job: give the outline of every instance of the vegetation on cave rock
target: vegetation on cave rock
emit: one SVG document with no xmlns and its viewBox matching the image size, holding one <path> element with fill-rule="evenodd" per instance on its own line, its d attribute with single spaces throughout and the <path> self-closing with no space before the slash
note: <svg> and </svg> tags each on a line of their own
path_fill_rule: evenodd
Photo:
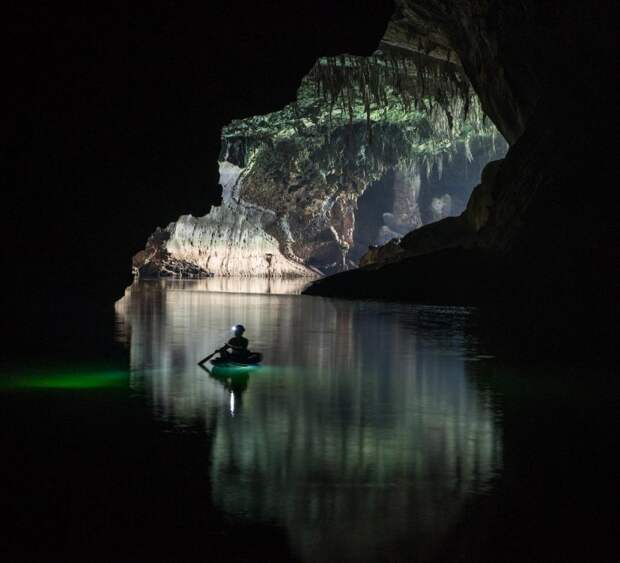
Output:
<svg viewBox="0 0 620 563">
<path fill-rule="evenodd" d="M 286 175 L 297 165 L 297 173 L 309 172 L 308 166 L 325 179 L 329 175 L 357 176 L 368 181 L 376 179 L 389 167 L 424 166 L 429 173 L 436 166 L 440 168 L 445 158 L 449 158 L 460 143 L 467 149 L 472 138 L 487 137 L 494 141 L 499 133 L 485 117 L 474 93 L 465 77 L 450 63 L 435 61 L 429 65 L 422 56 L 378 52 L 372 57 L 345 56 L 320 59 L 301 83 L 296 101 L 275 113 L 234 121 L 223 130 L 223 158 L 235 157 L 240 165 L 258 165 L 278 176 Z"/>
<path fill-rule="evenodd" d="M 495 155 L 495 143 L 504 144 L 493 125 L 486 119 L 468 82 L 456 66 L 448 62 L 429 62 L 422 56 L 385 50 L 370 57 L 343 56 L 319 59 L 300 85 L 296 101 L 277 112 L 234 121 L 224 128 L 220 160 L 227 160 L 245 169 L 238 196 L 245 202 L 274 210 L 280 220 L 269 227 L 268 232 L 283 241 L 283 254 L 306 261 L 314 259 L 320 264 L 333 260 L 338 268 L 347 267 L 347 254 L 353 243 L 354 217 L 357 199 L 370 183 L 380 180 L 389 169 L 441 174 L 443 167 L 459 149 L 471 158 L 470 143 L 484 141 L 489 148 L 489 160 Z"/>
<path fill-rule="evenodd" d="M 296 101 L 276 112 L 234 121 L 223 129 L 220 161 L 238 172 L 233 183 L 227 183 L 223 207 L 202 218 L 183 217 L 166 228 L 168 240 L 153 239 L 152 249 L 137 258 L 136 268 L 147 276 L 157 271 L 177 275 L 195 275 L 203 270 L 228 276 L 234 263 L 237 275 L 272 275 L 276 271 L 299 276 L 298 271 L 330 273 L 356 266 L 361 254 L 379 239 L 399 237 L 421 224 L 420 200 L 421 177 L 441 179 L 443 167 L 450 164 L 446 177 L 463 170 L 463 162 L 475 160 L 471 169 L 479 169 L 480 162 L 496 158 L 495 144 L 504 145 L 493 125 L 485 119 L 475 95 L 456 65 L 446 62 L 428 63 L 424 57 L 385 50 L 370 57 L 343 56 L 319 59 L 299 87 Z M 362 219 L 357 202 L 370 185 L 383 186 L 390 208 L 373 209 L 373 218 Z M 363 241 L 358 235 L 371 223 L 384 234 L 367 233 Z M 436 195 L 427 189 L 423 196 L 429 199 Z M 213 264 L 226 264 L 225 271 Z"/>
</svg>

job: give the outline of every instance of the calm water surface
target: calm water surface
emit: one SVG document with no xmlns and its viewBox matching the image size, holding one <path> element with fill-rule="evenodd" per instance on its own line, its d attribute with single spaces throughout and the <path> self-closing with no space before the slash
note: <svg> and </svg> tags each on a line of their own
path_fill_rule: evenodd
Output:
<svg viewBox="0 0 620 563">
<path fill-rule="evenodd" d="M 129 369 L 34 370 L 4 377 L 4 397 L 12 397 L 13 423 L 21 416 L 30 421 L 29 437 L 38 453 L 19 453 L 16 458 L 34 477 L 36 464 L 54 477 L 42 490 L 29 488 L 61 505 L 60 516 L 47 505 L 35 507 L 34 517 L 63 522 L 61 534 L 50 521 L 41 534 L 39 556 L 104 543 L 116 560 L 180 560 L 421 561 L 566 560 L 583 549 L 601 547 L 612 526 L 604 488 L 613 481 L 613 469 L 603 465 L 612 443 L 615 398 L 600 388 L 611 381 L 604 374 L 501 366 L 489 353 L 482 355 L 472 325 L 476 312 L 466 309 L 333 300 L 295 295 L 301 284 L 283 281 L 207 280 L 142 282 L 132 287 L 117 305 L 117 338 L 129 352 Z M 228 339 L 231 325 L 244 323 L 252 349 L 263 352 L 264 366 L 250 372 L 216 374 L 202 369 L 196 363 Z M 16 473 L 8 475 L 18 488 L 23 480 Z M 594 386 L 583 381 L 585 376 L 600 378 Z M 16 519 L 28 517 L 20 506 Z M 132 549 L 123 547 L 134 537 Z"/>
<path fill-rule="evenodd" d="M 302 560 L 373 560 L 388 546 L 407 539 L 417 552 L 430 554 L 455 523 L 469 495 L 488 494 L 502 464 L 502 439 L 487 398 L 466 377 L 462 328 L 469 314 L 466 309 L 447 309 L 336 301 L 299 296 L 208 292 L 194 284 L 145 284 L 117 306 L 130 347 L 131 368 L 130 387 L 151 402 L 154 414 L 183 429 L 201 419 L 212 438 L 210 473 L 214 504 L 228 514 L 284 526 L 295 552 Z M 252 374 L 212 377 L 195 364 L 229 337 L 229 326 L 240 322 L 246 325 L 252 348 L 262 351 L 265 365 Z"/>
</svg>

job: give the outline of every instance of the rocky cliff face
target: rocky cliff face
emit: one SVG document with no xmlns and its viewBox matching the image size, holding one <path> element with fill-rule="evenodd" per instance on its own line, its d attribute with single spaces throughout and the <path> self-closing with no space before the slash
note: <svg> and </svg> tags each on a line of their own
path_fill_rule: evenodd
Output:
<svg viewBox="0 0 620 563">
<path fill-rule="evenodd" d="M 568 346 L 596 356 L 612 351 L 609 327 L 615 325 L 618 252 L 618 220 L 606 202 L 614 174 L 610 146 L 615 145 L 615 106 L 608 82 L 613 64 L 609 56 L 615 40 L 611 27 L 611 3 L 515 2 L 401 0 L 384 40 L 400 48 L 424 53 L 444 65 L 446 60 L 463 69 L 478 94 L 483 108 L 512 145 L 505 158 L 488 166 L 465 211 L 458 217 L 448 218 L 416 230 L 397 241 L 373 250 L 361 259 L 364 268 L 325 279 L 308 290 L 314 294 L 392 298 L 441 303 L 474 303 L 491 306 L 484 310 L 492 318 L 493 338 L 516 343 L 519 356 L 552 354 Z"/>
<path fill-rule="evenodd" d="M 207 216 L 196 218 L 190 215 L 184 215 L 164 229 L 158 229 L 150 238 L 145 249 L 133 258 L 134 271 L 142 277 L 172 276 L 177 277 L 206 277 L 213 274 L 228 276 L 262 276 L 279 277 L 316 275 L 316 272 L 299 261 L 280 252 L 279 241 L 267 232 L 279 221 L 274 211 L 240 199 L 239 195 L 245 170 L 224 160 L 220 165 L 220 180 L 223 190 L 223 204 L 213 209 Z"/>
<path fill-rule="evenodd" d="M 134 271 L 144 277 L 167 275 L 191 277 L 212 275 L 239 276 L 314 276 L 353 268 L 368 247 L 401 237 L 416 227 L 462 211 L 486 161 L 504 153 L 506 145 L 490 124 L 485 121 L 470 91 L 443 100 L 430 88 L 434 75 L 426 76 L 428 95 L 418 107 L 400 94 L 404 83 L 420 88 L 416 67 L 403 55 L 380 53 L 370 58 L 345 57 L 335 60 L 321 59 L 301 85 L 296 102 L 275 113 L 233 122 L 223 130 L 219 180 L 223 188 L 223 205 L 201 218 L 186 216 L 153 234 L 144 250 L 134 257 Z"/>
<path fill-rule="evenodd" d="M 598 123 L 576 108 L 599 95 L 596 69 L 604 58 L 603 41 L 591 40 L 587 46 L 577 43 L 592 23 L 591 17 L 581 26 L 579 17 L 586 17 L 587 9 L 549 4 L 544 7 L 525 1 L 518 6 L 503 1 L 493 5 L 483 0 L 464 0 L 450 4 L 420 0 L 400 0 L 382 42 L 406 51 L 423 53 L 439 65 L 452 64 L 468 76 L 481 101 L 482 107 L 513 146 L 506 159 L 490 164 L 459 218 L 448 218 L 410 233 L 398 241 L 387 241 L 385 248 L 373 249 L 361 258 L 361 265 L 374 267 L 419 255 L 452 248 L 472 249 L 499 254 L 510 253 L 531 236 L 532 229 L 525 229 L 527 215 L 542 221 L 541 232 L 547 229 L 544 209 L 534 210 L 542 193 L 561 190 L 558 183 L 560 177 L 569 185 L 567 174 L 574 156 L 583 163 L 589 130 L 593 140 Z M 589 63 L 570 78 L 565 55 L 571 52 Z M 558 191 L 553 197 L 556 205 L 562 205 L 570 217 L 575 213 L 566 206 L 575 199 L 565 197 Z M 434 200 L 435 219 L 442 219 L 440 210 L 451 205 L 446 197 Z M 581 131 L 570 119 L 584 120 Z M 565 229 L 561 228 L 553 229 L 554 237 Z M 575 149 L 580 146 L 584 149 L 582 155 Z M 596 108 L 588 108 L 588 112 L 596 113 Z"/>
<path fill-rule="evenodd" d="M 550 55 L 544 48 L 550 37 L 549 19 L 557 15 L 554 8 L 538 6 L 533 2 L 496 2 L 494 6 L 489 0 L 458 0 L 454 2 L 439 2 L 432 0 L 396 0 L 397 8 L 384 37 L 384 42 L 405 50 L 425 54 L 438 61 L 448 61 L 463 69 L 480 99 L 484 110 L 509 142 L 513 143 L 522 133 L 539 97 L 542 78 L 540 65 Z"/>
</svg>

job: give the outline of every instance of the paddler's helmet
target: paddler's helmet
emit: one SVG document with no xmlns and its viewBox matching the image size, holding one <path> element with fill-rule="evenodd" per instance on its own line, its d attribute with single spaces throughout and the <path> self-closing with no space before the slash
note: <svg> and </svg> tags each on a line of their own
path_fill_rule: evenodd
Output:
<svg viewBox="0 0 620 563">
<path fill-rule="evenodd" d="M 245 332 L 245 328 L 243 325 L 239 324 L 232 327 L 232 332 L 233 332 L 235 336 L 240 336 Z"/>
</svg>

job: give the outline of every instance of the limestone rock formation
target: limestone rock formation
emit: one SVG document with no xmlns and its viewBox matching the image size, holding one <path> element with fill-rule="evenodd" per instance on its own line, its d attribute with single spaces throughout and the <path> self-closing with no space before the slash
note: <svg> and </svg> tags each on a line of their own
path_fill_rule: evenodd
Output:
<svg viewBox="0 0 620 563">
<path fill-rule="evenodd" d="M 460 0 L 453 2 L 438 2 L 434 0 L 396 0 L 397 9 L 387 29 L 383 42 L 404 50 L 423 54 L 438 61 L 451 63 L 464 70 L 481 101 L 483 109 L 491 118 L 505 138 L 511 143 L 519 137 L 536 104 L 541 77 L 536 75 L 535 60 L 522 61 L 534 54 L 530 40 L 535 34 L 538 43 L 546 41 L 543 22 L 540 17 L 541 10 L 526 8 L 524 4 L 502 2 L 493 8 L 487 0 Z M 514 42 L 522 60 L 516 66 L 512 49 L 506 49 L 508 42 Z M 538 56 L 545 55 L 543 50 Z"/>
<path fill-rule="evenodd" d="M 562 349 L 588 350 L 589 356 L 609 353 L 614 316 L 617 309 L 617 216 L 608 199 L 614 176 L 612 149 L 616 135 L 615 103 L 608 82 L 613 62 L 610 54 L 617 39 L 613 31 L 610 2 L 593 3 L 461 0 L 454 2 L 399 0 L 397 11 L 384 40 L 402 49 L 425 54 L 439 65 L 450 63 L 464 70 L 480 98 L 483 108 L 511 144 L 505 159 L 490 166 L 462 216 L 441 221 L 410 233 L 398 243 L 374 249 L 363 258 L 364 267 L 319 281 L 307 291 L 312 294 L 401 299 L 432 302 L 489 305 L 484 310 L 495 330 L 488 336 L 500 347 L 513 340 L 518 356 L 553 354 Z"/>
<path fill-rule="evenodd" d="M 175 276 L 180 277 L 206 277 L 215 273 L 225 276 L 267 276 L 271 277 L 312 276 L 318 273 L 300 262 L 287 257 L 280 252 L 277 239 L 266 232 L 277 220 L 274 212 L 238 199 L 243 170 L 227 161 L 220 163 L 220 177 L 223 190 L 223 203 L 201 219 L 186 214 L 164 229 L 159 229 L 150 237 L 145 249 L 134 257 L 134 272 L 141 277 Z"/>
<path fill-rule="evenodd" d="M 481 183 L 474 189 L 466 208 L 459 216 L 447 217 L 424 226 L 407 234 L 400 239 L 391 241 L 387 244 L 370 249 L 360 260 L 360 266 L 377 268 L 385 264 L 428 253 L 451 248 L 475 248 L 481 246 L 481 240 L 476 234 L 488 223 L 493 205 L 493 193 L 496 175 L 502 161 L 498 160 L 487 164 L 482 173 Z M 434 197 L 433 204 L 439 199 Z"/>
<path fill-rule="evenodd" d="M 505 143 L 482 115 L 466 83 L 449 73 L 456 87 L 454 96 L 435 99 L 435 75 L 419 78 L 415 65 L 401 54 L 378 53 L 371 58 L 347 57 L 319 60 L 300 88 L 296 102 L 275 113 L 234 121 L 223 130 L 220 160 L 220 182 L 223 188 L 223 204 L 203 217 L 183 216 L 152 236 L 146 248 L 134 258 L 134 271 L 142 277 L 222 275 L 227 276 L 314 276 L 354 268 L 368 247 L 400 238 L 421 225 L 462 211 L 485 162 L 504 153 Z M 417 104 L 402 95 L 403 84 L 428 90 L 423 101 Z"/>
</svg>

